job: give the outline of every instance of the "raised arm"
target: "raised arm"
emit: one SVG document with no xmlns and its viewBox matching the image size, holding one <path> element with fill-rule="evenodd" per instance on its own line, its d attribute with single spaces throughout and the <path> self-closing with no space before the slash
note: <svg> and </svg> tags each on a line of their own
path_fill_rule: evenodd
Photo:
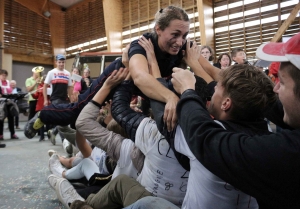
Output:
<svg viewBox="0 0 300 209">
<path fill-rule="evenodd" d="M 94 97 L 91 102 L 87 104 L 81 112 L 76 122 L 76 126 L 77 130 L 84 136 L 82 137 L 76 138 L 79 149 L 86 149 L 85 138 L 89 140 L 92 144 L 106 151 L 111 158 L 116 161 L 119 159 L 119 153 L 117 150 L 120 148 L 121 142 L 125 138 L 111 131 L 109 131 L 98 123 L 96 120 L 97 117 L 102 104 L 104 103 L 106 98 L 112 89 L 124 79 L 128 73 L 127 69 L 122 68 L 118 71 L 115 71 L 110 75 L 101 88 Z M 87 151 L 82 153 L 88 153 Z"/>
</svg>

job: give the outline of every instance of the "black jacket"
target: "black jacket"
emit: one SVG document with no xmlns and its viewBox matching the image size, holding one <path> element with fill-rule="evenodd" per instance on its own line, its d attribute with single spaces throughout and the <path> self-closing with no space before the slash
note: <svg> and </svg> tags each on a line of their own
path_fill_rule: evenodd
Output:
<svg viewBox="0 0 300 209">
<path fill-rule="evenodd" d="M 232 185 L 257 199 L 260 209 L 271 208 L 273 209 L 278 208 L 282 209 L 285 208 L 300 208 L 300 130 L 283 130 L 282 133 L 258 136 L 250 136 L 244 133 L 235 133 L 232 131 L 225 130 L 213 121 L 206 110 L 202 101 L 193 90 L 187 90 L 182 95 L 177 107 L 179 122 L 187 142 L 191 150 L 197 159 L 210 171 Z"/>
<path fill-rule="evenodd" d="M 132 96 L 132 92 L 134 88 L 134 86 L 133 81 L 124 81 L 117 87 L 116 88 L 113 97 L 111 109 L 113 118 L 117 121 L 116 122 L 120 124 L 122 128 L 124 128 L 130 139 L 134 142 L 135 142 L 135 138 L 136 132 L 138 127 L 141 122 L 146 116 L 141 113 L 136 112 L 130 108 L 130 103 Z"/>
</svg>

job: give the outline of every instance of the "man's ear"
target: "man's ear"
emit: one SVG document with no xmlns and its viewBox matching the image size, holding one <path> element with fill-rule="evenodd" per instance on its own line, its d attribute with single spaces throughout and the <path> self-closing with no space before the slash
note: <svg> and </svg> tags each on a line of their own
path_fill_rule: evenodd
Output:
<svg viewBox="0 0 300 209">
<path fill-rule="evenodd" d="M 226 112 L 227 111 L 229 111 L 231 109 L 232 105 L 232 101 L 229 97 L 225 97 L 223 101 L 222 102 L 221 109 Z"/>
</svg>

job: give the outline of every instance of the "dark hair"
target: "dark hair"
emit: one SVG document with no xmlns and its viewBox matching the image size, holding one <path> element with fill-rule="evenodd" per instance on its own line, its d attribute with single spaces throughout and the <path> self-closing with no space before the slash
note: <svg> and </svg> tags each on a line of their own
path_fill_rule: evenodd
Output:
<svg viewBox="0 0 300 209">
<path fill-rule="evenodd" d="M 201 45 L 201 50 L 199 51 L 201 51 L 206 48 L 210 51 L 211 55 L 209 58 L 209 61 L 213 61 L 214 57 L 214 53 L 213 49 L 209 46 L 207 45 L 203 45 L 202 47 Z"/>
<path fill-rule="evenodd" d="M 221 84 L 224 88 L 224 95 L 230 97 L 232 101 L 233 107 L 231 110 L 231 118 L 235 120 L 252 121 L 256 120 L 263 117 L 263 113 L 269 105 L 273 104 L 276 101 L 277 97 L 273 89 L 274 85 L 270 78 L 262 72 L 257 69 L 253 66 L 241 64 L 237 64 L 230 67 L 220 72 L 220 80 Z"/>
<path fill-rule="evenodd" d="M 166 29 L 170 24 L 171 21 L 174 20 L 182 20 L 188 22 L 190 21 L 188 15 L 182 8 L 174 6 L 169 6 L 164 9 L 160 9 L 155 15 L 154 20 L 155 24 L 153 30 L 153 34 L 157 39 L 157 35 L 155 29 L 155 27 L 157 24 L 162 31 Z"/>
<path fill-rule="evenodd" d="M 2 69 L 0 71 L 0 75 L 4 74 L 7 75 L 8 75 L 8 72 L 6 70 Z"/>
<path fill-rule="evenodd" d="M 300 69 L 299 69 L 290 62 L 282 62 L 280 65 L 280 70 L 285 71 L 288 73 L 294 82 L 295 84 L 293 91 L 295 95 L 299 100 L 300 98 Z"/>
<path fill-rule="evenodd" d="M 127 138 L 129 138 L 124 128 L 123 128 L 113 119 L 108 123 L 107 128 L 109 131 L 113 131 L 115 133 L 119 134 L 124 137 Z"/>
<path fill-rule="evenodd" d="M 231 56 L 232 58 L 236 56 L 237 53 L 241 51 L 243 52 L 245 51 L 241 48 L 235 48 L 237 49 L 233 49 L 231 53 Z"/>
<path fill-rule="evenodd" d="M 218 58 L 217 61 L 217 63 L 221 63 L 220 62 L 223 57 L 224 56 L 228 56 L 229 60 L 229 66 L 230 66 L 232 62 L 231 57 L 229 54 L 230 53 L 221 53 Z"/>
</svg>

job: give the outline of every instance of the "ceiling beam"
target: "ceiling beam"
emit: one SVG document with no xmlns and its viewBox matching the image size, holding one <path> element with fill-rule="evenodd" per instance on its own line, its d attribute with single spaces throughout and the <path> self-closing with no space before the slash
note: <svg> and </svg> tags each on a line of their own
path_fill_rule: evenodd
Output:
<svg viewBox="0 0 300 209">
<path fill-rule="evenodd" d="M 283 35 L 290 25 L 294 20 L 298 13 L 300 9 L 300 1 L 294 8 L 291 12 L 289 16 L 283 23 L 280 27 L 277 32 L 272 39 L 271 42 L 277 42 L 281 39 L 282 35 Z"/>
<path fill-rule="evenodd" d="M 13 0 L 16 2 L 22 5 L 32 11 L 45 18 L 46 18 L 43 14 L 42 8 L 44 8 L 47 1 L 48 0 L 29 0 L 31 1 L 25 0 Z"/>
</svg>

